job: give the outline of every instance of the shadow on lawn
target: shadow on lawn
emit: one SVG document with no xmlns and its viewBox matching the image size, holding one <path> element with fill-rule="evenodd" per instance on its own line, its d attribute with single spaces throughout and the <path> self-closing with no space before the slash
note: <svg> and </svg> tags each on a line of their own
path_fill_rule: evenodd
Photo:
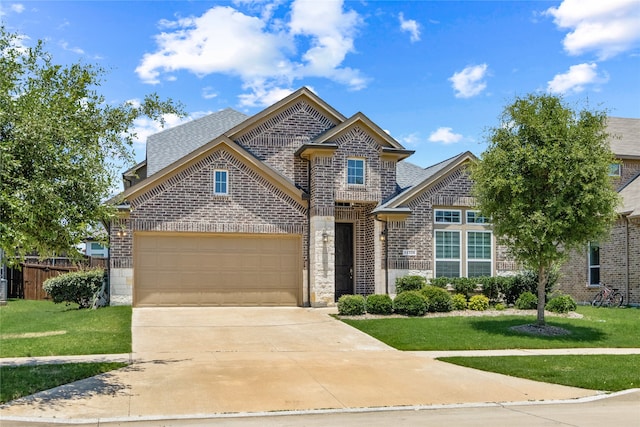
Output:
<svg viewBox="0 0 640 427">
<path fill-rule="evenodd" d="M 517 337 L 528 338 L 546 341 L 563 342 L 596 342 L 601 341 L 606 338 L 607 334 L 603 331 L 595 328 L 555 322 L 547 322 L 546 325 L 566 329 L 570 334 L 562 335 L 545 335 L 529 334 L 516 331 L 510 328 L 533 323 L 521 318 L 516 319 L 500 318 L 478 318 L 470 321 L 470 325 L 475 329 L 489 334 L 500 335 L 507 337 Z"/>
</svg>

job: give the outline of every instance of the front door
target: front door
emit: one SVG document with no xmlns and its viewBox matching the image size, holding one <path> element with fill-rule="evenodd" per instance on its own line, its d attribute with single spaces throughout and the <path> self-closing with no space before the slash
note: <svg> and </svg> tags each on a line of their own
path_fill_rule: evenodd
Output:
<svg viewBox="0 0 640 427">
<path fill-rule="evenodd" d="M 335 298 L 336 302 L 342 294 L 353 294 L 353 279 L 354 265 L 353 261 L 354 257 L 353 252 L 353 223 L 335 223 Z"/>
</svg>

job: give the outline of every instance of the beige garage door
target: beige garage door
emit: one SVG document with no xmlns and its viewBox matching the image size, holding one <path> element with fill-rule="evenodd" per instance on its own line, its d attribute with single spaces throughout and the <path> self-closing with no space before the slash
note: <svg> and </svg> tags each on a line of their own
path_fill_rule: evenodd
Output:
<svg viewBox="0 0 640 427">
<path fill-rule="evenodd" d="M 239 235 L 184 233 L 134 233 L 134 305 L 139 307 L 150 306 L 265 306 L 300 305 L 300 298 L 302 277 L 300 236 L 278 235 Z"/>
</svg>

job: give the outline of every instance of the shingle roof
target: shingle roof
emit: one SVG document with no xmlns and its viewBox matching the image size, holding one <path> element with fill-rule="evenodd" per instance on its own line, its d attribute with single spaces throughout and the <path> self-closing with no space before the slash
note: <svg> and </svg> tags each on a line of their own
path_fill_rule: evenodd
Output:
<svg viewBox="0 0 640 427">
<path fill-rule="evenodd" d="M 451 158 L 431 166 L 424 168 L 409 162 L 405 161 L 398 162 L 396 168 L 396 181 L 401 192 L 422 182 L 444 168 L 452 162 L 456 160 L 459 156 L 455 156 Z"/>
<path fill-rule="evenodd" d="M 619 213 L 628 215 L 630 217 L 640 217 L 640 173 L 620 191 L 618 192 L 623 199 L 622 206 L 617 209 Z"/>
<path fill-rule="evenodd" d="M 623 158 L 633 157 L 640 158 L 640 119 L 632 118 L 628 118 L 608 117 L 607 122 L 607 132 L 613 136 L 610 140 L 611 151 L 618 157 Z"/>
<path fill-rule="evenodd" d="M 147 172 L 150 176 L 216 138 L 246 120 L 248 116 L 230 108 L 223 110 L 149 136 L 147 140 Z"/>
</svg>

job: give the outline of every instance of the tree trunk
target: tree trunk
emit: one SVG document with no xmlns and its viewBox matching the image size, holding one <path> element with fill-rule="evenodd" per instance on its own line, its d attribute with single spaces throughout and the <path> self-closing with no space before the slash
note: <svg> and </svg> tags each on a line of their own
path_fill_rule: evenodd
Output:
<svg viewBox="0 0 640 427">
<path fill-rule="evenodd" d="M 538 292 L 537 317 L 537 325 L 541 326 L 545 326 L 545 302 L 546 296 L 547 270 L 544 266 L 540 266 L 538 270 L 538 283 L 537 288 Z"/>
</svg>

